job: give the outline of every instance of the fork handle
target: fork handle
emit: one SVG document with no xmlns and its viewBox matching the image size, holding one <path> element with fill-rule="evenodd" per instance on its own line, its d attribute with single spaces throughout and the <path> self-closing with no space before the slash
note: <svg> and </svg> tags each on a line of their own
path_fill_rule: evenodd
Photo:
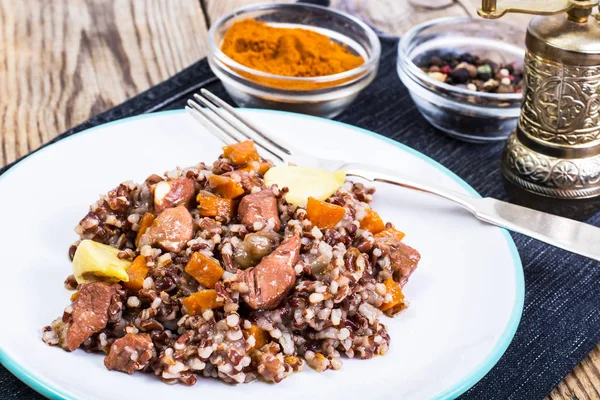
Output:
<svg viewBox="0 0 600 400">
<path fill-rule="evenodd" d="M 539 211 L 491 198 L 477 198 L 461 194 L 447 189 L 420 183 L 407 179 L 392 171 L 372 166 L 352 163 L 345 165 L 343 168 L 348 176 L 360 177 L 372 182 L 380 182 L 399 186 L 432 194 L 451 201 L 470 211 L 475 217 L 484 222 L 523 234 L 571 252 L 582 255 L 600 262 L 600 228 L 585 223 Z"/>
</svg>

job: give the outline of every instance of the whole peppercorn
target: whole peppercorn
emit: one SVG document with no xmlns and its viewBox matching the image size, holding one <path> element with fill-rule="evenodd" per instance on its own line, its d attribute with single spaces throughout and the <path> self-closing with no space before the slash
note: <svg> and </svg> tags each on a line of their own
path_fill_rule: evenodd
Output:
<svg viewBox="0 0 600 400">
<path fill-rule="evenodd" d="M 463 84 L 467 82 L 469 80 L 470 76 L 469 71 L 465 68 L 456 68 L 456 69 L 450 72 L 449 77 L 451 78 L 453 82 L 459 84 Z"/>
<path fill-rule="evenodd" d="M 491 75 L 492 71 L 491 67 L 487 64 L 483 64 L 477 68 L 477 72 L 479 75 L 484 74 L 486 74 Z"/>
<path fill-rule="evenodd" d="M 487 64 L 491 69 L 493 71 L 497 70 L 498 66 L 497 63 L 496 63 L 491 60 L 487 59 L 485 60 L 484 60 L 483 64 Z"/>
<path fill-rule="evenodd" d="M 472 64 L 470 64 L 466 62 L 462 62 L 455 68 L 459 69 L 462 68 L 467 69 L 468 72 L 469 70 L 469 74 L 470 78 L 475 78 L 477 75 L 477 68 Z"/>
<path fill-rule="evenodd" d="M 474 81 L 474 82 L 477 88 L 477 91 L 483 91 L 484 82 L 480 80 L 478 80 Z"/>
<path fill-rule="evenodd" d="M 471 64 L 473 63 L 473 56 L 469 53 L 463 53 L 458 57 L 458 61 L 465 62 Z"/>
<path fill-rule="evenodd" d="M 447 75 L 440 72 L 430 72 L 428 75 L 432 78 L 441 82 L 444 82 L 446 79 Z"/>
<path fill-rule="evenodd" d="M 442 60 L 440 57 L 434 56 L 432 56 L 429 62 L 430 66 L 441 67 L 443 64 Z"/>
<path fill-rule="evenodd" d="M 513 86 L 511 85 L 501 85 L 500 87 L 499 85 L 497 92 L 500 93 L 506 94 L 511 93 L 515 93 L 515 90 Z"/>
<path fill-rule="evenodd" d="M 495 92 L 499 86 L 497 81 L 493 79 L 490 79 L 484 83 L 483 87 L 483 91 L 488 92 Z"/>
</svg>

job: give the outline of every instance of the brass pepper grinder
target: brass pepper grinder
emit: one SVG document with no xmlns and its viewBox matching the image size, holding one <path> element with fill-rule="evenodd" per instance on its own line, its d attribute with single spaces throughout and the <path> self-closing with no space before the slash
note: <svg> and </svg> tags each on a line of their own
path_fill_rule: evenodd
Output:
<svg viewBox="0 0 600 400">
<path fill-rule="evenodd" d="M 493 0 L 482 0 L 482 8 L 477 11 L 483 18 L 498 18 L 508 12 L 546 15 L 535 17 L 529 24 L 526 37 L 526 53 L 524 67 L 523 105 L 516 129 L 508 138 L 501 161 L 502 173 L 508 181 L 528 191 L 553 198 L 570 199 L 588 198 L 600 195 L 600 18 L 591 15 L 599 0 L 553 0 L 542 3 L 516 2 L 497 2 Z"/>
</svg>

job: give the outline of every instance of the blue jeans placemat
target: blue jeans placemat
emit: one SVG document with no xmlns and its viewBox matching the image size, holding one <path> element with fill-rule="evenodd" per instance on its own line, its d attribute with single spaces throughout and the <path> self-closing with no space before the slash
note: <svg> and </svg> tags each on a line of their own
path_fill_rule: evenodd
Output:
<svg viewBox="0 0 600 400">
<path fill-rule="evenodd" d="M 487 376 L 461 397 L 461 399 L 542 399 L 600 340 L 600 264 L 557 249 L 515 233 L 514 238 L 523 261 L 526 284 L 525 306 L 520 326 L 514 339 L 503 357 Z M 499 159 L 503 144 L 477 145 L 464 143 L 448 138 L 430 126 L 418 113 L 406 89 L 396 75 L 396 40 L 382 39 L 382 60 L 377 78 L 341 116 L 337 119 L 378 133 L 406 144 L 438 161 L 464 179 L 482 195 L 507 200 L 499 169 Z M 209 70 L 206 60 L 202 60 L 163 83 L 109 111 L 99 115 L 58 137 L 55 141 L 96 125 L 114 120 L 139 114 L 182 107 L 192 92 L 204 87 L 226 98 L 223 88 Z M 42 398 L 0 366 L 0 400 L 38 399 Z M 600 213 L 586 220 L 595 225 L 600 225 Z M 0 175 L 7 170 L 8 166 L 0 170 Z"/>
</svg>

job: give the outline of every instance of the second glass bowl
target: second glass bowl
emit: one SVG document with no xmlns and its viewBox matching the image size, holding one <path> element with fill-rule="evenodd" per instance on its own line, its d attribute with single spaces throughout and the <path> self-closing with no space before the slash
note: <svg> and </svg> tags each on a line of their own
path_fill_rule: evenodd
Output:
<svg viewBox="0 0 600 400">
<path fill-rule="evenodd" d="M 434 56 L 468 53 L 490 60 L 498 64 L 506 64 L 512 62 L 519 68 L 523 67 L 525 48 L 525 29 L 497 21 L 461 17 L 436 19 L 414 27 L 400 41 L 398 51 L 397 70 L 400 78 L 409 91 L 420 112 L 431 124 L 453 137 L 466 141 L 483 143 L 504 140 L 516 127 L 522 101 L 522 93 L 512 93 L 504 94 L 473 91 L 435 80 L 420 69 L 419 65 Z"/>
</svg>

